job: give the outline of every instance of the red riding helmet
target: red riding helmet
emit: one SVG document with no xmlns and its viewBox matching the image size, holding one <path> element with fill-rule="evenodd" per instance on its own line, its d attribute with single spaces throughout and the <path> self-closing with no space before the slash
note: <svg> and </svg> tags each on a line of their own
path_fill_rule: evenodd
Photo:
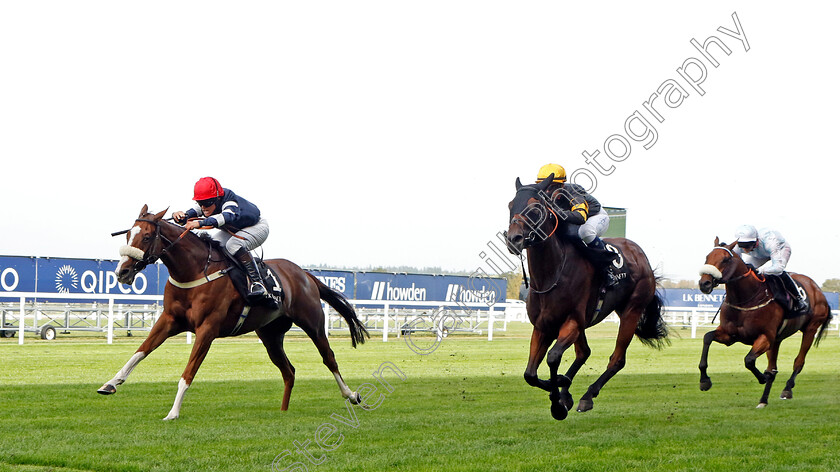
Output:
<svg viewBox="0 0 840 472">
<path fill-rule="evenodd" d="M 194 187 L 194 196 L 193 200 L 198 201 L 207 200 L 217 198 L 224 194 L 224 190 L 216 178 L 208 177 L 203 177 L 197 181 Z"/>
</svg>

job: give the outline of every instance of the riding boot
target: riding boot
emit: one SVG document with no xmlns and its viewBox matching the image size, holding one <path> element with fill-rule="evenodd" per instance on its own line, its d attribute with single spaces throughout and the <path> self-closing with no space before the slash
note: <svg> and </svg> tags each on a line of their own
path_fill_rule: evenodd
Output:
<svg viewBox="0 0 840 472">
<path fill-rule="evenodd" d="M 788 291 L 791 294 L 793 301 L 792 311 L 799 313 L 806 311 L 808 307 L 805 299 L 801 296 L 797 286 L 789 272 L 783 271 L 780 277 Z"/>
<path fill-rule="evenodd" d="M 616 254 L 611 251 L 607 250 L 605 243 L 601 238 L 596 236 L 587 246 L 591 249 L 596 250 L 606 256 L 606 263 L 604 266 L 604 272 L 606 284 L 606 288 L 609 288 L 618 285 L 619 281 L 613 270 L 612 260 L 616 257 Z"/>
<path fill-rule="evenodd" d="M 246 297 L 246 301 L 251 304 L 256 302 L 266 296 L 266 290 L 264 284 L 254 261 L 249 251 L 246 248 L 242 247 L 233 255 L 242 265 L 246 272 L 247 276 L 250 281 L 249 291 Z"/>
</svg>

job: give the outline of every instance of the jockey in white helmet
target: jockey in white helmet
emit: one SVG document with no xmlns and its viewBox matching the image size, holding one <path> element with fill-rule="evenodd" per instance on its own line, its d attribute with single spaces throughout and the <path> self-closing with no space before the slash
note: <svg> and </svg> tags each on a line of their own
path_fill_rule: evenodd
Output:
<svg viewBox="0 0 840 472">
<path fill-rule="evenodd" d="M 735 250 L 747 264 L 753 265 L 759 274 L 779 276 L 790 293 L 796 297 L 794 311 L 803 311 L 807 306 L 791 276 L 785 270 L 787 264 L 791 255 L 791 246 L 778 231 L 768 228 L 757 229 L 751 225 L 742 225 L 736 229 L 737 246 Z"/>
</svg>

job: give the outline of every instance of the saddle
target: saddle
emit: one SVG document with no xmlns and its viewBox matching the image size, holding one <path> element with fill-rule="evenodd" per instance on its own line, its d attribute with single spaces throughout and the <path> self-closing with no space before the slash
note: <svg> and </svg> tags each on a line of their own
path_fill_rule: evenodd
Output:
<svg viewBox="0 0 840 472">
<path fill-rule="evenodd" d="M 272 308 L 277 308 L 282 305 L 285 295 L 278 277 L 265 264 L 261 258 L 254 257 L 255 264 L 260 273 L 267 295 L 256 303 L 255 306 L 266 306 Z M 225 257 L 228 262 L 228 267 L 224 272 L 229 276 L 237 291 L 247 303 L 247 294 L 249 290 L 248 278 L 245 270 L 236 258 L 228 254 L 227 251 L 223 250 L 218 242 L 205 233 L 199 235 L 203 240 L 217 249 Z"/>
<path fill-rule="evenodd" d="M 609 264 L 608 270 L 611 272 L 615 282 L 612 285 L 608 284 L 605 276 L 598 293 L 598 298 L 591 316 L 592 320 L 599 319 L 601 313 L 606 307 L 611 311 L 617 299 L 627 290 L 632 288 L 632 281 L 630 280 L 628 267 L 625 261 L 625 257 L 619 248 L 609 243 L 605 243 L 606 251 L 597 251 L 600 252 L 609 252 L 613 256 L 599 256 L 601 261 L 605 261 L 601 267 L 604 268 Z M 597 268 L 599 266 L 593 261 Z"/>
<path fill-rule="evenodd" d="M 282 305 L 285 295 L 278 277 L 265 264 L 262 259 L 254 257 L 254 261 L 256 266 L 259 271 L 266 290 L 266 296 L 258 301 L 255 305 L 276 308 Z M 228 274 L 235 287 L 243 299 L 247 300 L 246 296 L 249 288 L 248 278 L 244 269 L 235 258 L 232 258 L 226 255 L 231 265 L 228 270 Z"/>
<path fill-rule="evenodd" d="M 788 319 L 797 317 L 807 313 L 810 309 L 811 301 L 803 287 L 791 277 L 798 293 L 792 293 L 791 288 L 784 281 L 782 276 L 765 274 L 764 276 L 770 292 L 774 298 L 784 309 L 784 318 Z M 800 311 L 794 310 L 795 302 L 799 297 L 800 293 L 805 301 L 805 309 Z"/>
</svg>

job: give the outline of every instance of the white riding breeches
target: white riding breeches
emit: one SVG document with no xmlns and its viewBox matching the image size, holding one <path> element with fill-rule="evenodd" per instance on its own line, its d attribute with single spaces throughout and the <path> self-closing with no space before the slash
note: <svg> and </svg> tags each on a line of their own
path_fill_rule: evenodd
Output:
<svg viewBox="0 0 840 472">
<path fill-rule="evenodd" d="M 579 227 L 578 235 L 588 246 L 596 237 L 600 237 L 609 229 L 609 217 L 606 211 L 602 208 L 599 213 L 589 217 L 586 222 Z"/>
<path fill-rule="evenodd" d="M 264 218 L 260 218 L 259 222 L 252 226 L 244 228 L 237 232 L 235 237 L 228 232 L 223 230 L 216 231 L 211 237 L 220 242 L 227 252 L 231 255 L 235 254 L 241 247 L 245 247 L 248 251 L 252 251 L 264 243 L 269 234 L 269 227 L 268 223 Z"/>
</svg>

